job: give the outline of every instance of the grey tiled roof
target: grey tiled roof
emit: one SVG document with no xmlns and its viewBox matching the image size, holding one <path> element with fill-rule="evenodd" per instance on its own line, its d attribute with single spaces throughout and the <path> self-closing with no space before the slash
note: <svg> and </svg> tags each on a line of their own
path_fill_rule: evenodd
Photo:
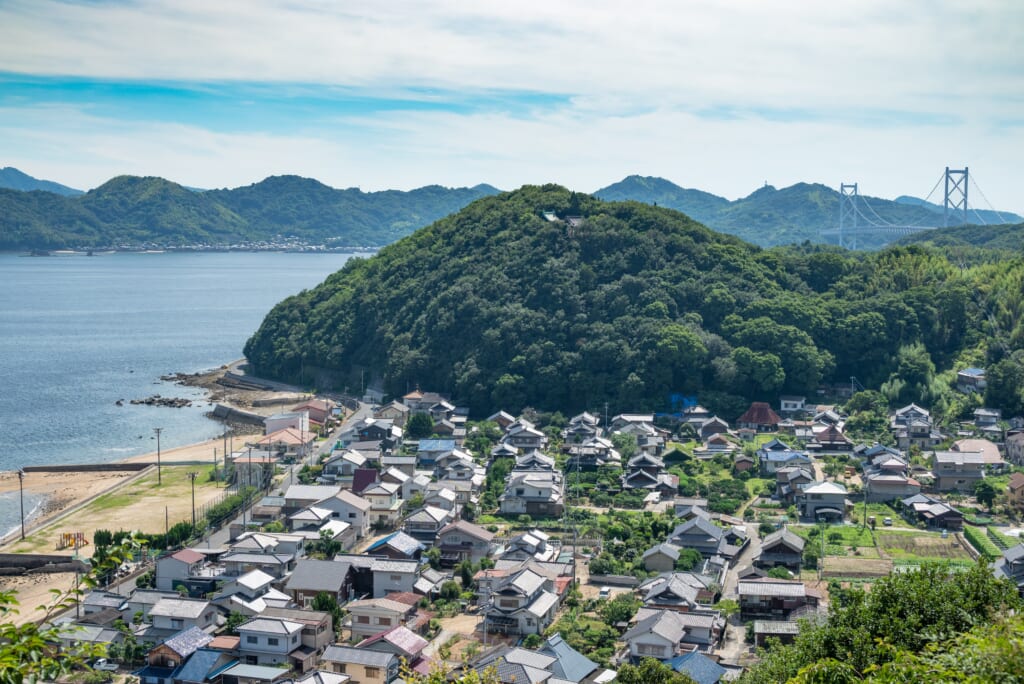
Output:
<svg viewBox="0 0 1024 684">
<path fill-rule="evenodd" d="M 334 645 L 329 645 L 325 650 L 321 658 L 325 661 L 341 663 L 349 663 L 380 667 L 386 667 L 397 658 L 396 654 L 366 649 Z"/>
</svg>

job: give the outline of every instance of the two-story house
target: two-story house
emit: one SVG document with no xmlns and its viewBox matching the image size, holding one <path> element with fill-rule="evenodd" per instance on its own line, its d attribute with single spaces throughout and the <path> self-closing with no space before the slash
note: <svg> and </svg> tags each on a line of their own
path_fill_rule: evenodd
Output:
<svg viewBox="0 0 1024 684">
<path fill-rule="evenodd" d="M 335 629 L 332 623 L 331 614 L 327 612 L 289 608 L 267 608 L 262 617 L 273 618 L 280 618 L 301 624 L 300 639 L 301 647 L 313 651 L 318 655 L 322 654 L 327 646 L 335 642 Z"/>
<path fill-rule="evenodd" d="M 333 517 L 352 525 L 357 540 L 364 538 L 369 534 L 371 521 L 371 503 L 366 499 L 348 490 L 341 490 L 334 496 L 317 502 L 316 507 L 331 511 Z"/>
<path fill-rule="evenodd" d="M 151 640 L 161 639 L 189 628 L 194 627 L 210 633 L 218 627 L 217 618 L 218 612 L 215 606 L 208 600 L 184 598 L 162 598 L 150 610 L 148 615 L 151 625 L 147 630 L 147 637 Z"/>
<path fill-rule="evenodd" d="M 346 674 L 350 679 L 350 684 L 390 684 L 399 678 L 400 670 L 400 658 L 395 654 L 375 650 L 335 645 L 326 648 L 321 660 L 323 668 L 335 673 Z"/>
<path fill-rule="evenodd" d="M 519 534 L 511 538 L 507 546 L 500 554 L 501 560 L 532 560 L 540 562 L 552 561 L 556 559 L 560 548 L 560 544 L 552 542 L 549 535 L 538 529 L 534 529 Z"/>
<path fill-rule="evenodd" d="M 352 635 L 354 639 L 373 636 L 397 626 L 409 623 L 415 617 L 417 610 L 416 605 L 397 601 L 387 598 L 371 598 L 351 602 L 346 607 L 350 614 Z"/>
<path fill-rule="evenodd" d="M 528 568 L 499 579 L 493 588 L 485 615 L 486 627 L 487 631 L 508 634 L 540 634 L 551 624 L 560 601 L 557 594 L 544 588 L 548 582 L 545 577 Z"/>
<path fill-rule="evenodd" d="M 415 560 L 397 560 L 385 558 L 373 558 L 370 567 L 373 578 L 373 597 L 378 598 L 385 597 L 389 592 L 412 592 L 418 576 L 419 562 Z"/>
<path fill-rule="evenodd" d="M 558 472 L 536 471 L 513 471 L 509 476 L 504 493 L 499 498 L 499 506 L 502 514 L 509 515 L 528 514 L 534 516 L 551 516 L 556 517 L 562 515 L 564 507 L 562 475 Z"/>
<path fill-rule="evenodd" d="M 253 665 L 286 665 L 302 672 L 312 669 L 316 662 L 316 653 L 303 648 L 301 641 L 304 624 L 283 618 L 260 616 L 238 626 L 237 631 L 240 638 L 238 649 L 239 657 L 242 662 Z"/>
<path fill-rule="evenodd" d="M 933 453 L 933 472 L 935 476 L 935 488 L 939 491 L 951 491 L 955 490 L 968 493 L 973 493 L 975 485 L 985 477 L 985 463 L 981 452 L 937 451 Z"/>
<path fill-rule="evenodd" d="M 366 458 L 361 454 L 351 450 L 339 450 L 332 453 L 330 457 L 323 463 L 322 477 L 326 482 L 338 484 L 345 489 L 351 489 L 353 475 L 356 469 L 366 467 Z"/>
<path fill-rule="evenodd" d="M 370 512 L 371 524 L 379 528 L 392 528 L 398 524 L 400 518 L 402 503 L 398 496 L 401 490 L 400 485 L 384 482 L 379 482 L 361 491 L 361 496 L 370 502 Z"/>
<path fill-rule="evenodd" d="M 318 594 L 325 593 L 329 595 L 340 604 L 351 598 L 353 581 L 351 564 L 343 561 L 323 560 L 305 558 L 298 561 L 294 570 L 283 587 L 296 604 L 306 608 L 310 607 Z"/>
<path fill-rule="evenodd" d="M 822 596 L 817 590 L 809 589 L 803 582 L 768 578 L 742 580 L 738 581 L 738 592 L 741 615 L 744 619 L 755 617 L 766 617 L 785 620 L 790 618 L 797 611 L 801 614 L 806 611 L 816 609 Z"/>
<path fill-rule="evenodd" d="M 796 504 L 805 518 L 816 521 L 823 518 L 834 521 L 841 521 L 846 515 L 847 508 L 851 506 L 847 499 L 847 492 L 844 486 L 834 482 L 815 482 L 804 487 L 798 494 L 796 498 Z"/>
<path fill-rule="evenodd" d="M 767 476 L 773 476 L 780 468 L 791 467 L 812 467 L 813 460 L 804 452 L 793 448 L 781 440 L 773 439 L 757 450 L 761 473 Z"/>
<path fill-rule="evenodd" d="M 440 548 L 442 564 L 449 563 L 453 565 L 468 559 L 475 565 L 488 556 L 494 551 L 493 546 L 494 533 L 488 531 L 480 526 L 464 520 L 459 520 L 444 527 L 438 534 L 436 545 Z"/>
<path fill-rule="evenodd" d="M 155 563 L 155 584 L 157 589 L 165 591 L 175 590 L 179 585 L 187 586 L 190 578 L 197 574 L 205 561 L 205 555 L 191 549 L 184 549 L 160 558 Z"/>
<path fill-rule="evenodd" d="M 794 572 L 798 572 L 802 563 L 805 540 L 787 529 L 783 528 L 766 536 L 762 541 L 761 552 L 754 560 L 754 566 L 767 569 L 779 566 L 786 568 Z"/>
<path fill-rule="evenodd" d="M 533 423 L 521 418 L 508 427 L 505 434 L 501 441 L 520 450 L 544 449 L 547 445 L 548 439 L 544 433 L 536 428 Z"/>
<path fill-rule="evenodd" d="M 438 533 L 453 519 L 453 511 L 433 506 L 425 506 L 409 514 L 403 522 L 403 529 L 405 533 L 427 547 L 435 545 Z"/>
</svg>

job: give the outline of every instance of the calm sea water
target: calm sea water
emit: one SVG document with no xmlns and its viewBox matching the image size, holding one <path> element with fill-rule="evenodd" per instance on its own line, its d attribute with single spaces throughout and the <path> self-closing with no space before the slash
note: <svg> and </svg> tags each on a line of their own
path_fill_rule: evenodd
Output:
<svg viewBox="0 0 1024 684">
<path fill-rule="evenodd" d="M 128 401 L 154 395 L 200 397 L 200 392 L 158 380 L 162 374 L 202 371 L 241 358 L 243 345 L 273 305 L 290 294 L 316 285 L 351 258 L 344 254 L 205 253 L 118 254 L 91 256 L 32 258 L 0 253 L 0 471 L 35 464 L 107 462 L 155 450 L 154 427 L 162 427 L 161 447 L 171 448 L 222 434 L 221 425 L 203 416 L 211 408 L 206 402 L 180 409 L 129 405 Z M 0 519 L 12 503 L 0 498 Z"/>
</svg>

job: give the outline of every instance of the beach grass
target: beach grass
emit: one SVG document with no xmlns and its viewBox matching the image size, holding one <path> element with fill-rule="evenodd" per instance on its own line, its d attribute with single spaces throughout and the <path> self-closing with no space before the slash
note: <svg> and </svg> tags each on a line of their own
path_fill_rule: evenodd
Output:
<svg viewBox="0 0 1024 684">
<path fill-rule="evenodd" d="M 163 532 L 166 526 L 191 518 L 192 482 L 189 477 L 190 472 L 199 473 L 195 479 L 195 500 L 197 508 L 220 495 L 224 489 L 208 477 L 212 466 L 181 465 L 162 465 L 159 485 L 156 468 L 149 470 L 139 478 L 117 486 L 114 490 L 97 497 L 79 509 L 29 534 L 24 541 L 19 541 L 11 545 L 9 551 L 27 553 L 58 552 L 57 543 L 61 533 L 82 532 L 90 543 L 96 529 L 121 530 L 137 530 L 148 533 Z M 83 553 L 91 556 L 91 549 L 87 546 Z"/>
</svg>

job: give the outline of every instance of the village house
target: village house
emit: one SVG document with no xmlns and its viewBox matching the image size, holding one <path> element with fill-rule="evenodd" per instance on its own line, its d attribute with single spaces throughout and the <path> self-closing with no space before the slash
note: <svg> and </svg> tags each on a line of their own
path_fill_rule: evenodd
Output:
<svg viewBox="0 0 1024 684">
<path fill-rule="evenodd" d="M 147 617 L 152 625 L 146 630 L 146 638 L 151 641 L 162 640 L 181 631 L 194 627 L 209 633 L 217 629 L 219 612 L 211 602 L 203 599 L 179 598 L 162 598 L 150 609 Z"/>
<path fill-rule="evenodd" d="M 366 549 L 367 555 L 381 556 L 398 560 L 419 560 L 425 548 L 423 544 L 415 538 L 404 532 L 398 531 L 377 540 Z"/>
<path fill-rule="evenodd" d="M 560 544 L 551 542 L 549 535 L 538 529 L 533 529 L 512 537 L 507 546 L 500 553 L 500 558 L 504 560 L 533 560 L 539 562 L 553 561 L 557 558 Z"/>
<path fill-rule="evenodd" d="M 1011 464 L 1019 466 L 1024 465 L 1024 430 L 1018 430 L 1008 432 L 1004 444 L 1006 452 L 1006 458 Z"/>
<path fill-rule="evenodd" d="M 802 563 L 805 540 L 787 529 L 783 528 L 766 536 L 762 541 L 761 552 L 753 561 L 755 566 L 766 569 L 770 569 L 774 567 L 783 567 L 794 572 L 799 572 Z"/>
<path fill-rule="evenodd" d="M 645 569 L 649 572 L 665 572 L 672 571 L 675 567 L 680 555 L 679 548 L 671 544 L 665 543 L 655 545 L 643 553 L 642 560 Z"/>
<path fill-rule="evenodd" d="M 594 472 L 601 466 L 621 463 L 621 456 L 610 440 L 604 437 L 594 437 L 579 443 L 563 444 L 563 451 L 569 455 L 565 467 L 566 472 L 576 471 L 587 472 Z"/>
<path fill-rule="evenodd" d="M 179 585 L 187 586 L 188 582 L 193 576 L 198 574 L 206 559 L 205 555 L 190 549 L 184 549 L 160 558 L 155 563 L 155 585 L 158 590 L 167 591 L 175 590 Z"/>
<path fill-rule="evenodd" d="M 316 597 L 321 592 L 326 593 L 340 604 L 352 597 L 352 573 L 350 564 L 342 561 L 305 559 L 299 560 L 284 586 L 285 591 L 290 594 L 296 604 L 308 609 Z"/>
<path fill-rule="evenodd" d="M 567 426 L 562 433 L 563 439 L 565 444 L 582 444 L 601 437 L 602 432 L 599 426 L 599 418 L 587 412 L 585 412 L 571 418 Z"/>
<path fill-rule="evenodd" d="M 311 433 L 309 420 L 310 418 L 308 411 L 291 411 L 274 414 L 264 419 L 265 434 L 270 434 L 283 429 L 290 428 L 305 434 Z"/>
<path fill-rule="evenodd" d="M 974 367 L 970 367 L 957 372 L 956 383 L 957 390 L 965 394 L 973 392 L 984 392 L 987 385 L 986 380 L 986 373 L 984 369 Z"/>
<path fill-rule="evenodd" d="M 785 414 L 792 414 L 802 412 L 806 410 L 806 398 L 803 396 L 784 395 L 780 397 L 780 413 Z"/>
<path fill-rule="evenodd" d="M 810 466 L 801 467 L 788 466 L 776 469 L 776 495 L 780 502 L 787 505 L 795 504 L 797 496 L 803 488 L 814 481 L 814 472 Z"/>
<path fill-rule="evenodd" d="M 287 427 L 269 433 L 262 437 L 246 442 L 249 446 L 273 453 L 278 457 L 294 461 L 303 459 L 309 454 L 316 439 L 316 434 L 312 432 L 302 432 L 292 427 Z"/>
<path fill-rule="evenodd" d="M 370 509 L 369 513 L 372 526 L 382 529 L 392 528 L 396 526 L 400 518 L 402 503 L 399 497 L 401 486 L 393 483 L 378 482 L 374 485 L 363 490 L 360 496 L 370 502 Z"/>
<path fill-rule="evenodd" d="M 398 560 L 383 558 L 373 558 L 370 568 L 373 576 L 373 598 L 385 597 L 389 592 L 412 592 L 418 575 L 419 562 L 414 560 Z"/>
<path fill-rule="evenodd" d="M 703 614 L 641 608 L 636 617 L 636 625 L 622 635 L 621 640 L 628 645 L 631 662 L 638 662 L 644 658 L 652 657 L 661 660 L 667 660 L 681 654 L 694 650 L 694 646 L 710 647 L 718 641 L 724 626 L 724 620 L 720 614 L 711 613 Z"/>
<path fill-rule="evenodd" d="M 331 615 L 327 612 L 282 607 L 280 608 L 268 607 L 262 616 L 269 618 L 280 618 L 301 624 L 302 628 L 300 632 L 300 647 L 321 655 L 326 647 L 335 641 L 335 633 Z"/>
<path fill-rule="evenodd" d="M 1005 550 L 1000 558 L 992 563 L 992 568 L 994 573 L 997 578 L 1003 578 L 1009 580 L 1017 586 L 1019 594 L 1024 598 L 1024 542 Z"/>
<path fill-rule="evenodd" d="M 809 589 L 803 582 L 768 578 L 744 580 L 738 581 L 738 590 L 741 618 L 746 619 L 756 617 L 765 617 L 775 619 L 788 619 L 804 613 L 808 610 L 816 610 L 822 596 L 818 591 Z"/>
<path fill-rule="evenodd" d="M 180 668 L 198 651 L 209 644 L 214 638 L 200 629 L 193 627 L 182 631 L 150 649 L 146 657 L 146 663 L 144 667 L 134 673 L 142 681 L 151 684 L 169 684 L 176 679 Z"/>
<path fill-rule="evenodd" d="M 396 655 L 411 670 L 416 671 L 423 659 L 422 654 L 429 642 L 403 625 L 399 625 L 376 635 L 367 638 L 357 644 L 356 648 L 376 651 Z"/>
<path fill-rule="evenodd" d="M 436 544 L 441 552 L 441 561 L 443 565 L 449 564 L 454 565 L 465 560 L 470 560 L 474 565 L 479 563 L 483 558 L 487 558 L 494 551 L 493 544 L 494 534 L 479 526 L 464 520 L 458 520 L 441 529 L 438 535 Z"/>
<path fill-rule="evenodd" d="M 699 440 L 703 441 L 715 434 L 728 434 L 731 428 L 727 422 L 716 416 L 713 416 L 702 421 L 697 428 L 697 436 Z"/>
<path fill-rule="evenodd" d="M 778 469 L 786 467 L 812 466 L 812 460 L 805 452 L 794 449 L 784 442 L 778 439 L 773 439 L 756 450 L 762 474 L 768 476 L 774 475 Z"/>
<path fill-rule="evenodd" d="M 403 528 L 405 533 L 427 547 L 434 546 L 438 534 L 453 518 L 452 512 L 435 506 L 425 506 L 411 513 L 404 519 Z"/>
<path fill-rule="evenodd" d="M 294 666 L 300 671 L 306 671 L 314 665 L 315 653 L 302 648 L 301 639 L 302 623 L 280 618 L 258 616 L 238 626 L 237 631 L 239 635 L 239 657 L 242 662 L 253 665 L 285 665 Z"/>
<path fill-rule="evenodd" d="M 316 507 L 331 511 L 333 518 L 350 524 L 354 530 L 354 535 L 356 540 L 362 539 L 368 535 L 370 530 L 371 516 L 370 517 L 371 504 L 368 500 L 346 489 L 340 491 L 335 495 L 317 502 Z"/>
<path fill-rule="evenodd" d="M 389 420 L 394 424 L 400 427 L 404 428 L 407 422 L 410 411 L 409 407 L 396 400 L 381 407 L 374 411 L 373 416 L 375 419 Z"/>
<path fill-rule="evenodd" d="M 873 459 L 864 461 L 865 467 L 863 477 L 865 495 L 868 502 L 889 502 L 906 498 L 919 493 L 922 485 L 910 475 L 909 463 L 900 456 L 894 455 L 887 451 L 882 451 Z"/>
<path fill-rule="evenodd" d="M 375 650 L 336 645 L 332 645 L 327 647 L 321 659 L 322 666 L 332 672 L 348 675 L 352 684 L 389 684 L 399 679 L 400 659 L 394 654 Z"/>
<path fill-rule="evenodd" d="M 499 498 L 499 505 L 502 515 L 515 515 L 528 514 L 532 516 L 548 516 L 557 517 L 562 515 L 564 507 L 562 483 L 562 474 L 558 472 L 532 471 L 513 471 L 509 475 L 504 493 Z"/>
<path fill-rule="evenodd" d="M 276 589 L 272 584 L 278 580 L 272 576 L 259 570 L 255 570 L 226 580 L 211 601 L 225 612 L 236 612 L 248 616 L 261 614 L 271 607 L 284 607 L 292 603 L 292 596 Z"/>
<path fill-rule="evenodd" d="M 416 605 L 405 602 L 401 602 L 390 598 L 381 597 L 361 600 L 350 602 L 346 607 L 350 613 L 351 625 L 351 632 L 353 639 L 375 635 L 399 625 L 406 625 L 414 621 L 417 611 Z"/>
<path fill-rule="evenodd" d="M 354 472 L 358 469 L 366 466 L 366 458 L 361 454 L 351 450 L 335 450 L 322 465 L 321 479 L 326 483 L 339 485 L 343 489 L 351 489 Z"/>
<path fill-rule="evenodd" d="M 768 432 L 775 431 L 782 418 L 771 409 L 769 404 L 765 402 L 753 402 L 745 413 L 736 420 L 737 427 L 752 429 L 758 432 Z"/>
<path fill-rule="evenodd" d="M 963 528 L 964 517 L 961 512 L 944 502 L 923 494 L 917 494 L 901 501 L 900 505 L 904 511 L 904 515 L 912 525 L 922 521 L 928 528 L 958 531 Z"/>
<path fill-rule="evenodd" d="M 724 573 L 712 575 L 699 572 L 686 572 L 668 571 L 644 580 L 637 588 L 637 592 L 646 607 L 682 611 L 696 610 L 702 606 L 710 606 L 718 600 L 724 578 Z"/>
<path fill-rule="evenodd" d="M 1007 464 L 1002 457 L 998 446 L 988 439 L 984 438 L 959 439 L 951 445 L 951 451 L 968 452 L 976 452 L 981 454 L 985 472 L 990 473 L 998 473 L 1003 471 Z"/>
<path fill-rule="evenodd" d="M 912 403 L 896 411 L 890 420 L 890 426 L 899 448 L 907 451 L 912 445 L 922 449 L 928 449 L 932 448 L 944 439 L 943 435 L 934 429 L 929 411 Z"/>
<path fill-rule="evenodd" d="M 321 501 L 337 495 L 342 489 L 336 485 L 314 485 L 292 484 L 285 490 L 284 495 L 285 502 L 283 511 L 287 516 L 302 509 L 316 504 Z"/>
<path fill-rule="evenodd" d="M 824 519 L 835 521 L 840 521 L 845 518 L 847 509 L 851 505 L 847 499 L 847 492 L 844 486 L 834 482 L 816 482 L 805 486 L 797 495 L 796 504 L 805 518 L 814 521 Z"/>
<path fill-rule="evenodd" d="M 403 396 L 401 401 L 414 413 L 422 413 L 429 414 L 432 407 L 438 403 L 447 401 L 443 396 L 435 392 L 424 392 L 418 388 Z"/>
<path fill-rule="evenodd" d="M 679 548 L 691 548 L 696 550 L 704 557 L 720 556 L 728 560 L 736 557 L 748 541 L 746 537 L 746 530 L 742 527 L 734 527 L 727 530 L 700 516 L 697 516 L 677 526 L 669 536 L 668 543 Z"/>
<path fill-rule="evenodd" d="M 486 628 L 489 632 L 514 635 L 541 634 L 552 622 L 559 603 L 559 595 L 545 589 L 546 578 L 530 569 L 525 569 L 516 573 L 499 579 L 493 588 L 485 614 Z"/>
<path fill-rule="evenodd" d="M 935 451 L 932 458 L 935 478 L 935 487 L 937 491 L 958 491 L 968 493 L 973 493 L 975 484 L 985 478 L 985 463 L 981 452 Z"/>
<path fill-rule="evenodd" d="M 678 493 L 678 477 L 666 472 L 664 461 L 660 458 L 647 453 L 640 453 L 629 460 L 622 478 L 622 487 L 627 490 L 638 489 L 658 492 L 661 498 L 670 499 Z"/>
<path fill-rule="evenodd" d="M 533 423 L 523 418 L 521 418 L 509 426 L 501 440 L 504 443 L 521 450 L 527 450 L 542 449 L 547 446 L 548 440 L 544 433 L 536 429 Z"/>
<path fill-rule="evenodd" d="M 1012 508 L 1019 510 L 1024 509 L 1024 473 L 1016 472 L 1010 476 L 1007 489 L 1007 504 Z"/>
</svg>

